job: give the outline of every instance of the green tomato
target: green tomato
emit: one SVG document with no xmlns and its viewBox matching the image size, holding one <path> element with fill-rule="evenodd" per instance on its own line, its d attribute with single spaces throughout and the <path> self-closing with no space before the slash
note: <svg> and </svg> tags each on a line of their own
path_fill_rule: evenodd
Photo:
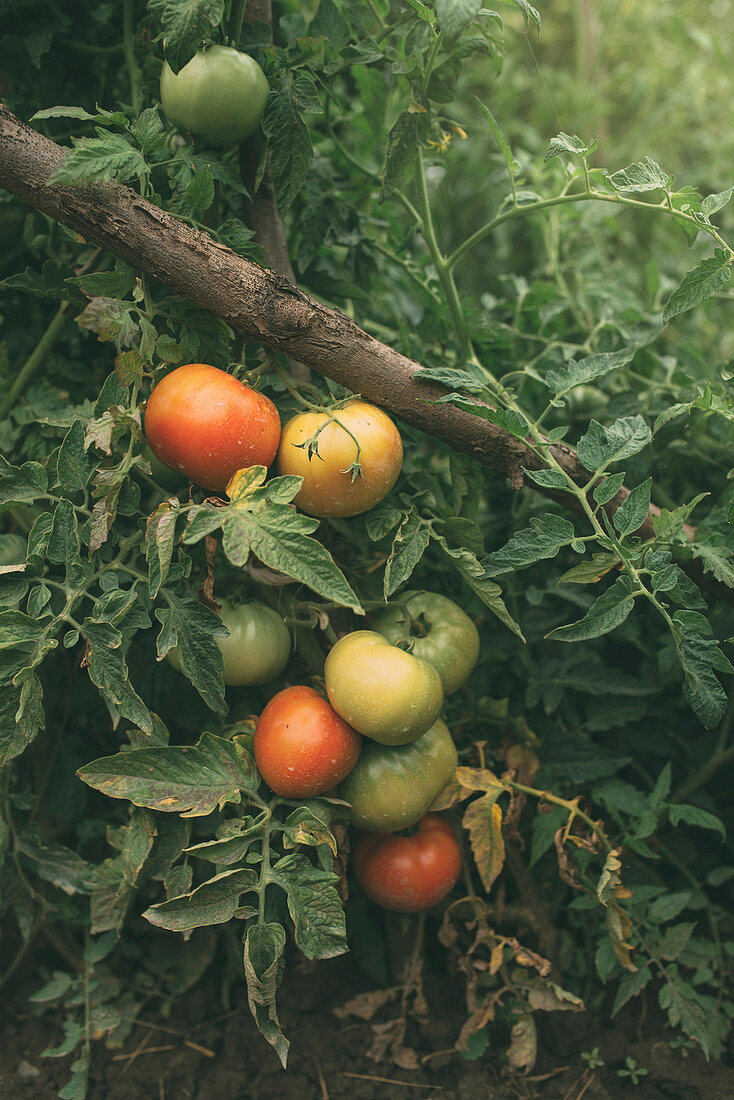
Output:
<svg viewBox="0 0 734 1100">
<path fill-rule="evenodd" d="M 479 654 L 479 636 L 476 626 L 466 613 L 454 602 L 439 594 L 427 592 L 406 592 L 404 606 L 390 607 L 378 616 L 373 628 L 393 644 L 405 638 L 412 643 L 412 654 L 431 664 L 441 676 L 446 696 L 455 691 L 465 683 L 476 664 Z"/>
<path fill-rule="evenodd" d="M 260 123 L 269 91 L 269 84 L 261 68 L 253 58 L 230 47 L 216 45 L 201 50 L 176 74 L 164 62 L 160 85 L 161 101 L 166 114 L 175 125 L 192 133 L 214 146 L 223 146 L 240 142 L 254 133 Z"/>
<path fill-rule="evenodd" d="M 457 753 L 451 734 L 442 720 L 438 720 L 425 734 L 410 744 L 394 747 L 365 743 L 355 766 L 337 790 L 337 796 L 353 806 L 352 823 L 361 829 L 376 832 L 392 832 L 406 828 L 418 821 L 427 811 L 452 778 L 458 765 Z"/>
<path fill-rule="evenodd" d="M 233 606 L 221 599 L 221 622 L 229 631 L 229 635 L 216 636 L 216 640 L 224 659 L 223 683 L 232 686 L 250 686 L 264 683 L 279 675 L 288 663 L 291 651 L 291 635 L 282 618 L 275 610 L 259 602 L 250 602 Z M 167 658 L 180 672 L 181 667 L 178 648 L 168 651 Z"/>
<path fill-rule="evenodd" d="M 376 632 L 364 630 L 345 635 L 334 645 L 327 658 L 324 671 L 327 694 L 332 707 L 351 726 L 362 734 L 386 745 L 401 745 L 415 740 L 426 732 L 438 718 L 443 701 L 441 678 L 431 664 L 392 645 Z"/>
</svg>

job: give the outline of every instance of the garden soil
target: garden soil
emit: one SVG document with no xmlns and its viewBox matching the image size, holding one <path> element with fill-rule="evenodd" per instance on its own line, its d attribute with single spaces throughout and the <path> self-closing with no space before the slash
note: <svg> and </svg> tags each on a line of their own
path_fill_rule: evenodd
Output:
<svg viewBox="0 0 734 1100">
<path fill-rule="evenodd" d="M 373 1027 L 396 1016 L 398 1008 L 384 1009 L 370 1021 L 336 1013 L 366 983 L 348 958 L 301 966 L 285 979 L 280 998 L 280 1018 L 292 1045 L 286 1072 L 254 1026 L 244 997 L 224 1014 L 214 986 L 204 980 L 165 1018 L 144 1012 L 122 1050 L 107 1050 L 103 1043 L 93 1043 L 89 1100 L 342 1100 L 562 1100 L 734 1100 L 734 1068 L 720 1063 L 709 1063 L 696 1051 L 670 1047 L 671 1034 L 663 1029 L 661 1020 L 642 1001 L 613 1029 L 605 1028 L 589 1014 L 547 1016 L 542 1021 L 537 1064 L 527 1076 L 503 1076 L 495 1067 L 502 1061 L 488 1054 L 471 1062 L 451 1050 L 462 1023 L 461 997 L 437 984 L 426 991 L 432 1015 L 428 1023 L 409 1022 L 406 1043 L 415 1051 L 420 1068 L 407 1071 L 386 1060 L 378 1064 L 368 1056 L 375 1034 Z M 68 1078 L 68 1060 L 43 1059 L 40 1051 L 60 1041 L 60 1020 L 51 1013 L 36 1015 L 26 996 L 38 983 L 20 982 L 2 1005 L 2 1041 L 0 1045 L 0 1100 L 52 1100 Z M 636 1083 L 617 1074 L 628 1056 L 647 1071 Z M 589 1070 L 580 1055 L 596 1047 L 604 1065 Z"/>
</svg>

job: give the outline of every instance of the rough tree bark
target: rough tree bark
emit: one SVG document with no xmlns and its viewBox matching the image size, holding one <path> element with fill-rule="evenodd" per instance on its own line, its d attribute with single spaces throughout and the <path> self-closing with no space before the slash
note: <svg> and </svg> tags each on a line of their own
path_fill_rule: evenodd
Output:
<svg viewBox="0 0 734 1100">
<path fill-rule="evenodd" d="M 531 449 L 492 423 L 447 404 L 435 404 L 445 390 L 420 379 L 421 366 L 365 333 L 348 317 L 315 301 L 286 279 L 239 256 L 122 185 L 110 182 L 78 187 L 52 187 L 46 183 L 66 151 L 13 116 L 0 103 L 0 186 L 39 210 L 216 315 L 247 336 L 302 363 L 389 411 L 396 417 L 428 433 L 508 478 L 515 489 L 523 485 L 522 466 L 535 470 L 542 465 Z M 556 459 L 578 484 L 585 484 L 589 477 L 572 448 L 560 442 L 550 448 Z M 653 506 L 638 533 L 644 539 L 653 536 L 653 517 L 660 511 Z M 576 504 L 575 497 L 531 486 L 567 507 Z M 629 492 L 624 488 L 605 508 L 611 515 Z"/>
</svg>

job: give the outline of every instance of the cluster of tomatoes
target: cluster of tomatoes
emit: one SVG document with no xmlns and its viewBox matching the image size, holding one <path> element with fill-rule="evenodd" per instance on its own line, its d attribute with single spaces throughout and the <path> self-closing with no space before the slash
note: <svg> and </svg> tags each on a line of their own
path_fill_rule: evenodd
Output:
<svg viewBox="0 0 734 1100">
<path fill-rule="evenodd" d="M 457 770 L 457 749 L 440 715 L 445 696 L 464 684 L 479 657 L 479 636 L 474 624 L 461 608 L 440 594 L 407 592 L 398 606 L 386 608 L 374 621 L 373 629 L 350 632 L 335 642 L 323 669 L 328 702 L 309 686 L 295 685 L 278 692 L 263 709 L 254 734 L 254 756 L 262 778 L 281 798 L 302 799 L 331 793 L 352 805 L 352 821 L 359 831 L 352 850 L 356 877 L 370 898 L 387 908 L 408 912 L 427 908 L 445 897 L 454 886 L 461 868 L 460 850 L 450 824 L 427 811 Z M 280 474 L 298 474 L 303 480 L 294 502 L 313 516 L 347 517 L 366 511 L 385 497 L 399 476 L 403 447 L 396 426 L 382 410 L 356 399 L 334 412 L 323 410 L 297 414 L 282 428 L 274 403 L 225 372 L 204 364 L 189 364 L 172 371 L 153 390 L 145 411 L 145 435 L 155 458 L 208 490 L 223 492 L 237 469 L 276 462 Z M 283 671 L 291 653 L 290 631 L 275 610 L 256 601 L 236 606 L 222 600 L 221 617 L 230 634 L 217 638 L 224 660 L 224 681 L 232 686 L 265 683 Z M 412 835 L 398 835 L 417 825 Z M 178 665 L 176 650 L 168 656 Z"/>
</svg>

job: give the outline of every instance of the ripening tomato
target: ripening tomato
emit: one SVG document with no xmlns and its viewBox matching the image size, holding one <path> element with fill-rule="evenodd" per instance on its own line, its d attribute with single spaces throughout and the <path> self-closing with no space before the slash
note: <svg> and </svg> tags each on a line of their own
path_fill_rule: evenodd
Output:
<svg viewBox="0 0 734 1100">
<path fill-rule="evenodd" d="M 168 468 L 179 471 L 206 490 L 223 491 L 237 470 L 256 465 L 269 466 L 275 457 L 280 435 L 280 420 L 276 407 L 267 397 L 248 387 L 223 370 L 204 364 L 187 364 L 174 370 L 163 378 L 153 390 L 146 406 L 144 429 L 149 444 L 155 456 Z"/>
<path fill-rule="evenodd" d="M 304 512 L 317 517 L 349 517 L 367 511 L 387 496 L 398 478 L 402 463 L 402 443 L 400 435 L 392 420 L 380 408 L 360 400 L 354 400 L 332 413 L 306 412 L 294 416 L 284 427 L 278 454 L 278 470 L 280 474 L 301 476 L 304 481 L 294 501 Z M 317 452 L 310 454 L 305 444 L 316 435 Z M 362 471 L 355 476 L 351 467 L 358 459 Z"/>
<path fill-rule="evenodd" d="M 254 736 L 254 757 L 261 775 L 270 788 L 284 798 L 304 798 L 324 794 L 346 777 L 358 760 L 362 739 L 312 688 L 298 685 L 288 688 L 275 695 L 266 706 L 259 719 Z"/>
<path fill-rule="evenodd" d="M 373 628 L 393 644 L 405 637 L 412 645 L 411 653 L 430 663 L 440 674 L 446 695 L 452 693 L 465 683 L 476 664 L 479 655 L 480 641 L 476 626 L 466 613 L 455 603 L 441 594 L 426 592 L 406 592 L 402 597 L 402 606 L 389 607 L 376 618 Z"/>
<path fill-rule="evenodd" d="M 166 62 L 161 73 L 160 89 L 162 105 L 167 116 L 175 125 L 202 138 L 211 145 L 220 146 L 241 142 L 252 134 L 260 124 L 269 90 L 268 81 L 258 63 L 251 57 L 230 47 L 215 45 L 200 51 L 175 75 Z"/>
<path fill-rule="evenodd" d="M 365 832 L 357 835 L 352 848 L 352 862 L 357 880 L 368 897 L 377 904 L 389 910 L 407 913 L 419 912 L 434 906 L 449 894 L 458 880 L 461 868 L 461 851 L 453 830 L 446 820 L 435 814 L 427 814 L 419 823 L 418 832 L 410 836 Z"/>
<path fill-rule="evenodd" d="M 443 702 L 443 690 L 440 675 L 429 663 L 391 644 L 375 631 L 362 630 L 350 633 L 338 640 L 327 657 L 324 672 L 326 688 L 330 703 L 341 717 L 362 734 L 385 745 L 401 745 L 415 740 L 427 731 L 437 719 Z"/>
<path fill-rule="evenodd" d="M 352 823 L 358 828 L 376 832 L 393 832 L 411 826 L 425 814 L 452 779 L 458 765 L 457 751 L 450 732 L 440 719 L 423 736 L 408 744 L 394 747 L 365 742 L 357 763 L 338 789 L 338 797 L 350 803 L 352 810 Z"/>
</svg>

